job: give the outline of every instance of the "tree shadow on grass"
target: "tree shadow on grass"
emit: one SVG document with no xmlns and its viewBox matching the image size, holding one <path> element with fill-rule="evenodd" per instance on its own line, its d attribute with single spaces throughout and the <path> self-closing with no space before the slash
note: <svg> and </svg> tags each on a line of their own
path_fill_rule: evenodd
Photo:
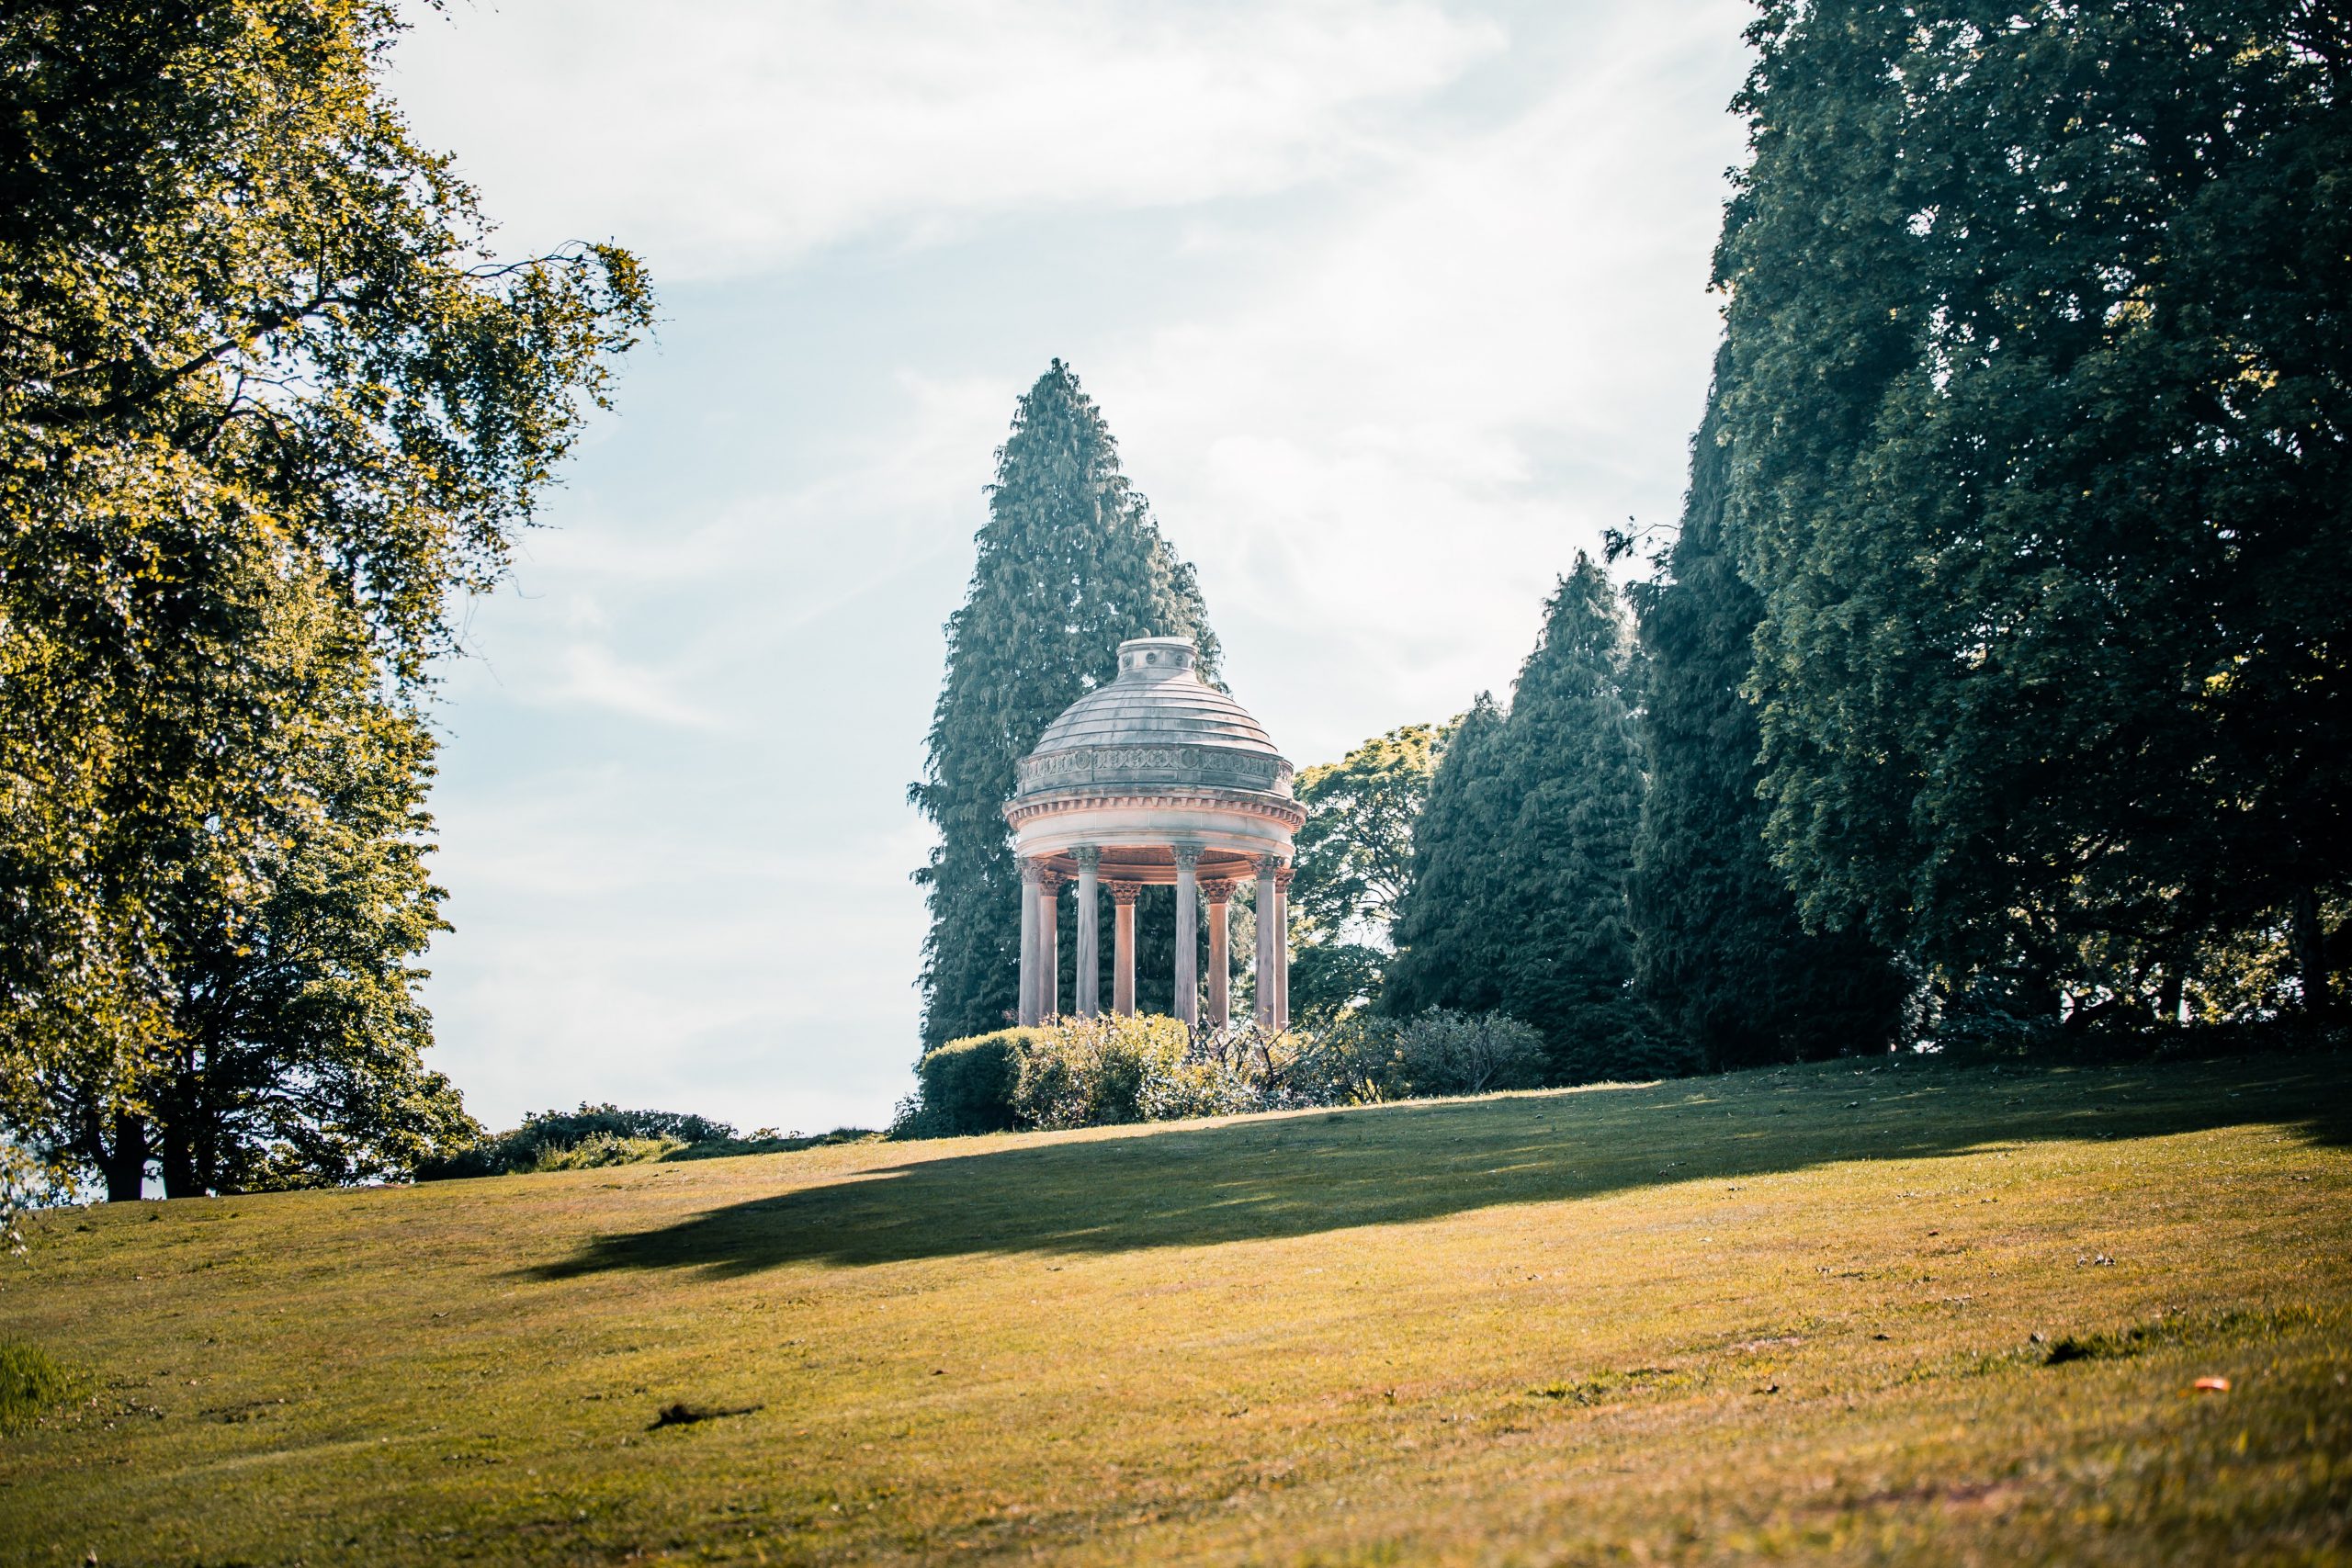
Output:
<svg viewBox="0 0 2352 1568">
<path fill-rule="evenodd" d="M 2278 1058 L 2116 1069 L 2014 1071 L 1846 1064 L 1483 1100 L 1424 1101 L 1216 1123 L 1142 1125 L 1093 1138 L 1014 1144 L 993 1139 L 696 1215 L 653 1230 L 597 1237 L 571 1258 L 527 1271 L 542 1280 L 615 1271 L 695 1268 L 730 1277 L 806 1260 L 853 1266 L 962 1255 L 1106 1252 L 1254 1240 L 1413 1221 L 1495 1205 L 1578 1199 L 1682 1181 L 1758 1177 L 1845 1161 L 1931 1158 L 2035 1141 L 2142 1139 L 2241 1124 L 2279 1123 L 2319 1144 L 2352 1145 L 2352 1094 L 2330 1059 Z"/>
</svg>

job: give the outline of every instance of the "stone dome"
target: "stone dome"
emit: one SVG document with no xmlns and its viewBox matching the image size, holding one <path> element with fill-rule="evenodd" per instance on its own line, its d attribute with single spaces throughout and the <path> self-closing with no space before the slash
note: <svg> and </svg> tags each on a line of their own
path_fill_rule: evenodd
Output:
<svg viewBox="0 0 2352 1568">
<path fill-rule="evenodd" d="M 1135 923 L 1145 886 L 1172 885 L 1175 931 L 1172 991 L 1175 1015 L 1190 1025 L 1201 1020 L 1196 947 L 1200 907 L 1209 911 L 1208 1024 L 1220 1031 L 1229 1024 L 1228 904 L 1246 880 L 1257 882 L 1258 1023 L 1277 1032 L 1287 1027 L 1286 891 L 1295 833 L 1307 815 L 1292 795 L 1292 767 L 1240 704 L 1200 680 L 1197 650 L 1188 638 L 1148 637 L 1120 643 L 1115 678 L 1066 708 L 1020 763 L 1014 794 L 1002 808 L 1022 873 L 1023 904 L 1018 1019 L 1024 1026 L 1060 1013 L 1063 1005 L 1057 922 L 1062 887 L 1077 886 L 1076 1011 L 1086 1018 L 1101 1011 L 1100 904 L 1106 892 L 1115 908 L 1112 1010 L 1134 1013 Z"/>
<path fill-rule="evenodd" d="M 1075 790 L 1127 792 L 1168 786 L 1232 790 L 1290 798 L 1293 770 L 1261 726 L 1236 699 L 1201 681 L 1195 646 L 1182 637 L 1147 637 L 1122 642 L 1118 649 L 1118 673 L 1113 681 L 1079 699 L 1047 727 L 1031 754 L 1021 761 L 1014 802 Z"/>
</svg>

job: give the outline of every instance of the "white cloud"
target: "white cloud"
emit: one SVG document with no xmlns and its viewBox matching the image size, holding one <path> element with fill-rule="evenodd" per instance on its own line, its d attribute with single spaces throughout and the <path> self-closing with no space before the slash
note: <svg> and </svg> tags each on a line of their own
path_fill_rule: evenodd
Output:
<svg viewBox="0 0 2352 1568">
<path fill-rule="evenodd" d="M 1676 509 L 1717 323 L 1705 286 L 1724 168 L 1738 153 L 1738 128 L 1721 111 L 1741 71 L 1738 0 L 1704 0 L 1663 15 L 1624 12 L 1583 35 L 1572 67 L 1519 115 L 1456 132 L 1375 186 L 1232 307 L 1157 328 L 1088 372 L 1164 523 L 1201 569 L 1221 633 L 1255 669 L 1238 668 L 1284 742 L 1314 758 L 1391 725 L 1457 712 L 1481 686 L 1502 691 L 1530 646 L 1552 578 L 1631 512 L 1666 522 Z"/>
<path fill-rule="evenodd" d="M 1270 192 L 1396 148 L 1392 109 L 1444 85 L 1503 41 L 1499 28 L 1410 0 L 1251 0 L 1179 6 L 1104 6 L 1086 0 L 841 0 L 778 6 L 759 1 L 511 0 L 498 7 L 458 6 L 446 17 L 416 5 L 400 54 L 399 96 L 429 141 L 453 146 L 523 246 L 617 232 L 646 248 L 660 277 L 705 277 L 760 270 L 831 243 L 879 232 L 935 243 L 988 215 L 1042 209 L 1119 209 Z"/>
</svg>

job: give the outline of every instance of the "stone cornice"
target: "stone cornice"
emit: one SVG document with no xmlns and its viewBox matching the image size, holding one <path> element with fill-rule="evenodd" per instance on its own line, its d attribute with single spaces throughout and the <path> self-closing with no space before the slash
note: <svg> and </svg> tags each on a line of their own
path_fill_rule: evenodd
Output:
<svg viewBox="0 0 2352 1568">
<path fill-rule="evenodd" d="M 1294 801 L 1256 793 L 1214 789 L 1144 788 L 1130 790 L 1104 790 L 1098 787 L 1080 793 L 1057 794 L 1009 802 L 1002 809 L 1006 821 L 1016 829 L 1044 818 L 1100 809 L 1204 809 L 1256 817 L 1284 825 L 1294 830 L 1304 825 L 1307 812 Z"/>
</svg>

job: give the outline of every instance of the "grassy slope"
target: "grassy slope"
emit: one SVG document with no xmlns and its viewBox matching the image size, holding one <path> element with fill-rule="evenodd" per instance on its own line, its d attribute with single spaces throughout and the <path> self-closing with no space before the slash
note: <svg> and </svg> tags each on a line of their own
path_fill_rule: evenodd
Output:
<svg viewBox="0 0 2352 1568">
<path fill-rule="evenodd" d="M 2352 1532 L 2352 1110 L 2335 1061 L 2031 1072 L 1839 1066 L 1690 1082 L 1161 1127 L 893 1145 L 350 1192 L 144 1204 L 47 1221 L 29 1270 L 0 1271 L 0 1331 L 96 1370 L 100 1396 L 0 1445 L 0 1557 L 37 1562 L 830 1561 L 1022 1553 L 1078 1562 L 1175 1557 L 1232 1562 L 1696 1561 L 1749 1553 L 1846 1561 L 2347 1561 Z M 649 1431 L 658 1406 L 679 1399 L 750 1413 Z M 2052 1366 L 2034 1336 L 2090 1339 L 2090 1356 Z M 2226 1395 L 2189 1395 L 2199 1374 L 2231 1377 Z"/>
</svg>

